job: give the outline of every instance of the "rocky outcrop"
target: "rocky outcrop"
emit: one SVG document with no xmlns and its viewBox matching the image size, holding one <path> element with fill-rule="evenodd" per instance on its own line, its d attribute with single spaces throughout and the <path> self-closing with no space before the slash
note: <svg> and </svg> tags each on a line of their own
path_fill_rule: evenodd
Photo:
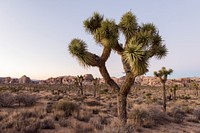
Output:
<svg viewBox="0 0 200 133">
<path fill-rule="evenodd" d="M 31 79 L 25 75 L 24 75 L 20 78 L 19 79 L 19 84 L 26 84 L 31 83 Z"/>
<path fill-rule="evenodd" d="M 31 80 L 30 78 L 25 75 L 18 79 L 17 78 L 5 77 L 0 77 L 0 83 L 3 84 L 26 84 L 31 83 L 38 84 L 36 83 L 43 84 L 62 84 L 69 85 L 74 84 L 74 79 L 75 81 L 76 76 L 61 76 L 53 78 L 54 77 L 49 78 L 46 80 L 41 80 L 36 82 L 32 81 Z M 186 78 L 172 79 L 168 79 L 166 83 L 167 86 L 177 85 L 181 87 L 190 87 L 192 82 L 194 81 L 200 84 L 200 78 L 194 77 L 192 78 Z M 147 76 L 140 76 L 135 79 L 135 85 L 150 86 L 161 86 L 161 82 L 160 82 L 159 78 Z M 86 85 L 92 85 L 92 82 L 94 78 L 92 74 L 85 74 L 87 75 L 83 75 L 84 79 L 83 84 Z M 120 85 L 122 85 L 124 82 L 126 77 L 116 78 L 117 77 L 112 77 L 112 79 Z M 100 83 L 105 83 L 104 79 L 100 78 Z"/>
<path fill-rule="evenodd" d="M 92 74 L 85 74 L 83 77 L 85 81 L 90 82 L 91 82 L 95 79 L 94 78 Z"/>
<path fill-rule="evenodd" d="M 12 77 L 4 77 L 0 78 L 0 83 L 5 84 L 9 84 L 12 79 L 10 78 Z"/>
</svg>

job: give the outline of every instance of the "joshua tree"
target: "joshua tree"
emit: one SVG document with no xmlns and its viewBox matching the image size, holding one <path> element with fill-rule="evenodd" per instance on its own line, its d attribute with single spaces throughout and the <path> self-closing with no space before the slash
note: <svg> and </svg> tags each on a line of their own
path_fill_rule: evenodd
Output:
<svg viewBox="0 0 200 133">
<path fill-rule="evenodd" d="M 96 93 L 97 87 L 99 83 L 100 78 L 99 80 L 99 78 L 97 78 L 93 79 L 92 83 L 93 81 L 93 85 L 94 89 L 93 87 L 94 95 L 93 93 L 94 97 L 96 97 Z"/>
<path fill-rule="evenodd" d="M 84 79 L 82 75 L 78 76 L 75 78 L 75 84 L 78 88 L 78 95 L 80 91 L 82 96 L 83 94 L 83 81 Z"/>
<path fill-rule="evenodd" d="M 198 96 L 199 85 L 194 81 L 192 81 L 191 86 L 192 84 L 192 89 L 193 87 L 196 91 L 196 96 Z"/>
<path fill-rule="evenodd" d="M 176 98 L 176 92 L 179 88 L 178 85 L 173 85 L 170 89 L 170 90 L 173 94 L 173 99 L 175 102 Z"/>
<path fill-rule="evenodd" d="M 83 22 L 85 30 L 92 35 L 97 44 L 103 47 L 102 53 L 101 55 L 97 55 L 88 51 L 87 48 L 87 44 L 82 40 L 76 38 L 71 41 L 68 47 L 70 54 L 78 59 L 80 63 L 85 67 L 98 67 L 101 74 L 105 81 L 111 88 L 116 90 L 117 94 L 118 116 L 123 125 L 127 120 L 127 113 L 126 109 L 127 101 L 127 95 L 129 94 L 131 87 L 134 83 L 136 77 L 145 74 L 148 70 L 148 63 L 150 58 L 155 57 L 158 59 L 160 59 L 165 56 L 166 56 L 167 52 L 166 46 L 162 43 L 162 39 L 157 29 L 154 24 L 150 23 L 143 24 L 139 25 L 137 22 L 136 16 L 131 12 L 126 12 L 121 18 L 121 19 L 118 25 L 113 19 L 104 19 L 104 17 L 98 13 L 94 13 L 93 16 L 87 19 Z M 106 62 L 110 56 L 112 50 L 116 52 L 121 58 L 126 77 L 124 84 L 120 87 L 110 76 L 106 66 Z M 125 36 L 125 40 L 124 44 L 119 43 L 119 36 L 120 32 Z"/>
<path fill-rule="evenodd" d="M 155 70 L 154 74 L 157 78 L 158 76 L 162 84 L 163 88 L 163 109 L 165 113 L 166 111 L 166 89 L 165 84 L 167 80 L 167 76 L 171 74 L 173 71 L 172 69 L 166 70 L 165 66 L 164 68 L 163 66 L 162 69 L 157 72 Z"/>
</svg>

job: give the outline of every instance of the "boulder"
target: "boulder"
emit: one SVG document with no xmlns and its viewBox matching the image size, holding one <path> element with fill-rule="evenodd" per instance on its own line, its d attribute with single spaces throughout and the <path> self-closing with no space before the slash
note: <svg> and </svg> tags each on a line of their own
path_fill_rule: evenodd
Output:
<svg viewBox="0 0 200 133">
<path fill-rule="evenodd" d="M 25 75 L 24 75 L 20 78 L 19 79 L 19 84 L 24 84 L 31 83 L 31 79 Z"/>
</svg>

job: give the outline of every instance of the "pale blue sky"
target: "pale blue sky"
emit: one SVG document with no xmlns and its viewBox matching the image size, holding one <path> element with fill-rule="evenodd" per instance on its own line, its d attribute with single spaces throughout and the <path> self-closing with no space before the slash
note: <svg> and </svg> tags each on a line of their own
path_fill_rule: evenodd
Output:
<svg viewBox="0 0 200 133">
<path fill-rule="evenodd" d="M 174 72 L 171 77 L 173 78 L 180 77 L 187 77 L 200 76 L 200 51 L 200 0 L 169 0 L 165 1 L 157 0 L 149 1 L 151 0 L 128 0 L 114 1 L 103 0 L 99 1 L 85 0 L 80 1 L 76 0 L 0 0 L 0 77 L 10 76 L 13 77 L 20 77 L 25 74 L 33 79 L 45 79 L 49 77 L 53 77 L 65 75 L 77 75 L 91 73 L 95 76 L 100 76 L 99 72 L 97 68 L 91 68 L 85 69 L 78 64 L 78 61 L 70 56 L 67 48 L 70 41 L 74 38 L 81 38 L 88 44 L 89 50 L 99 54 L 101 53 L 101 47 L 94 42 L 91 35 L 85 32 L 82 24 L 84 20 L 92 15 L 92 13 L 96 11 L 104 15 L 105 17 L 115 19 L 116 23 L 118 23 L 122 15 L 126 12 L 131 10 L 137 17 L 139 23 L 146 23 L 151 22 L 155 24 L 159 30 L 169 51 L 168 56 L 162 60 L 151 60 L 148 75 L 152 75 L 153 71 L 160 69 L 163 66 L 174 69 Z M 109 70 L 111 75 L 117 77 L 123 76 L 123 72 L 120 59 L 116 54 L 113 53 L 107 64 Z M 123 42 L 122 38 L 118 41 Z"/>
</svg>

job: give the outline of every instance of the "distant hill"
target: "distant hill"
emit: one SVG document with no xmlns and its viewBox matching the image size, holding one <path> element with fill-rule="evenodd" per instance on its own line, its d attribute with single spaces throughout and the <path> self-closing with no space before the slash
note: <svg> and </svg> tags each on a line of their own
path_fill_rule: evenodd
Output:
<svg viewBox="0 0 200 133">
<path fill-rule="evenodd" d="M 77 77 L 75 76 L 71 76 L 69 75 L 67 76 L 51 77 L 45 80 L 31 80 L 28 76 L 24 75 L 23 76 L 18 79 L 19 78 L 4 77 L 0 77 L 0 84 L 30 84 L 28 83 L 37 84 L 73 84 L 74 80 Z M 161 86 L 161 84 L 158 78 L 149 76 L 139 76 L 141 77 L 137 77 L 135 81 L 136 81 L 135 84 L 146 86 Z M 169 79 L 166 84 L 170 86 L 173 84 L 176 84 L 180 86 L 189 86 L 192 81 L 194 81 L 200 84 L 200 78 L 198 77 L 188 77 L 186 78 L 181 78 L 173 79 Z M 92 74 L 87 74 L 82 76 L 85 78 L 84 83 L 87 84 L 91 84 L 93 79 L 94 79 Z M 119 84 L 123 84 L 125 80 L 125 77 L 123 77 L 117 78 L 113 77 L 113 80 Z M 99 80 L 101 81 L 99 82 L 104 83 L 104 80 L 102 79 Z"/>
</svg>

